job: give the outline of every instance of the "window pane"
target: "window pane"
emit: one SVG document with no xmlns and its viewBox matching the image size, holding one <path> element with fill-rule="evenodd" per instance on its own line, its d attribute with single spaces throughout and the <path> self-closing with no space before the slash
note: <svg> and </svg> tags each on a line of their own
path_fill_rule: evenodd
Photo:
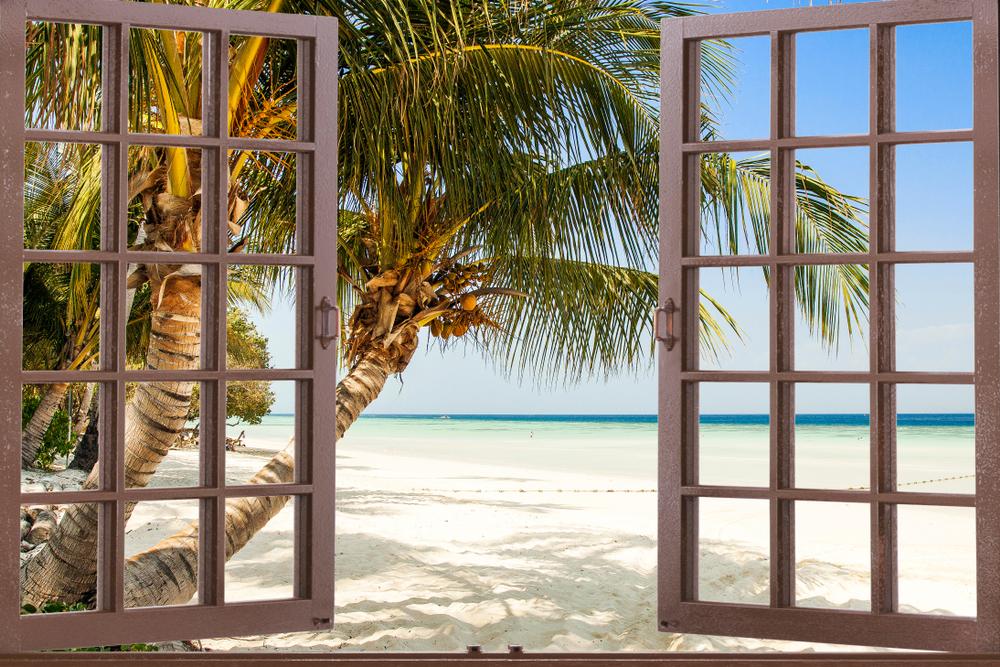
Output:
<svg viewBox="0 0 1000 667">
<path fill-rule="evenodd" d="M 25 121 L 26 127 L 53 129 L 96 131 L 101 129 L 102 31 L 101 26 L 64 23 L 28 22 L 26 29 L 26 78 Z"/>
<path fill-rule="evenodd" d="M 897 385 L 896 390 L 896 455 L 897 489 L 906 492 L 975 493 L 975 388 L 970 385 Z"/>
<path fill-rule="evenodd" d="M 796 383 L 795 390 L 794 486 L 798 488 L 829 489 L 866 489 L 870 487 L 870 416 L 869 385 L 860 384 Z"/>
<path fill-rule="evenodd" d="M 972 264 L 925 265 L 896 265 L 895 271 L 896 369 L 902 371 L 974 371 L 974 297 Z"/>
<path fill-rule="evenodd" d="M 794 362 L 796 370 L 814 370 L 867 371 L 870 364 L 868 308 L 869 294 L 869 270 L 866 264 L 833 264 L 795 267 L 795 341 Z"/>
<path fill-rule="evenodd" d="M 901 612 L 969 616 L 976 616 L 976 547 L 975 510 L 971 508 L 902 505 L 897 508 L 898 522 L 898 590 L 899 608 Z"/>
<path fill-rule="evenodd" d="M 971 128 L 973 119 L 972 108 L 973 93 L 972 82 L 972 25 L 968 22 L 898 26 L 895 30 L 896 94 L 896 130 L 901 131 L 918 131 Z"/>
<path fill-rule="evenodd" d="M 102 159 L 101 146 L 94 144 L 27 142 L 25 146 L 24 203 L 24 248 L 29 249 L 58 250 L 96 250 L 100 249 L 102 188 L 101 181 Z"/>
<path fill-rule="evenodd" d="M 202 135 L 202 33 L 142 28 L 131 28 L 129 43 L 129 129 L 133 132 L 181 135 Z"/>
<path fill-rule="evenodd" d="M 236 137 L 252 137 L 274 139 L 295 139 L 297 130 L 297 44 L 295 40 L 243 35 L 231 35 L 229 47 L 229 75 L 230 87 L 237 83 L 242 84 L 243 92 L 233 114 L 231 122 L 230 135 Z"/>
<path fill-rule="evenodd" d="M 866 503 L 849 503 L 796 501 L 794 505 L 795 535 L 796 605 L 802 607 L 847 609 L 869 611 L 871 607 L 871 591 L 870 506 Z"/>
<path fill-rule="evenodd" d="M 706 256 L 719 255 L 760 255 L 768 252 L 770 223 L 770 154 L 759 153 L 706 153 L 701 156 L 701 204 L 698 222 L 699 253 Z"/>
<path fill-rule="evenodd" d="M 199 500 L 170 500 L 166 501 L 144 501 L 135 504 L 127 526 L 124 545 L 126 558 L 149 549 L 158 548 L 160 558 L 156 565 L 168 568 L 177 574 L 173 580 L 182 584 L 175 593 L 179 599 L 175 604 L 194 604 L 198 602 L 196 587 L 198 580 L 198 549 L 174 548 L 182 545 L 197 544 L 198 536 L 199 505 Z M 125 604 L 127 608 L 148 606 L 139 593 L 135 598 L 126 597 Z"/>
<path fill-rule="evenodd" d="M 698 566 L 698 599 L 705 601 L 763 604 L 769 604 L 770 573 L 769 552 L 769 503 L 765 500 L 698 498 L 699 561 Z"/>
<path fill-rule="evenodd" d="M 299 296 L 297 287 L 306 270 L 285 266 L 245 265 L 230 265 L 227 277 L 227 367 L 235 369 L 298 368 L 297 355 L 299 329 L 297 301 Z"/>
<path fill-rule="evenodd" d="M 54 560 L 59 559 L 86 567 L 86 563 L 97 564 L 98 537 L 92 527 L 98 525 L 99 503 L 84 503 L 52 506 L 21 506 L 21 610 L 21 614 L 78 612 L 94 610 L 95 604 L 94 593 L 101 574 L 97 573 L 96 577 L 81 572 L 72 591 L 53 585 L 46 573 Z"/>
<path fill-rule="evenodd" d="M 868 209 L 870 164 L 868 147 L 802 149 L 795 151 L 796 204 L 795 209 L 797 218 L 796 253 L 866 253 L 869 247 Z"/>
<path fill-rule="evenodd" d="M 702 66 L 700 99 L 714 121 L 711 126 L 712 130 L 704 139 L 739 139 L 766 138 L 770 136 L 770 40 L 768 36 L 751 37 L 704 41 L 700 43 Z"/>
<path fill-rule="evenodd" d="M 202 205 L 202 153 L 201 149 L 132 145 L 128 150 L 130 187 L 136 196 L 130 201 L 127 235 L 130 250 L 140 251 L 183 252 L 201 252 L 203 247 Z M 150 275 L 156 278 L 174 273 L 179 269 L 153 265 Z M 185 277 L 182 271 L 173 277 Z"/>
<path fill-rule="evenodd" d="M 700 312 L 702 323 L 699 331 L 700 341 L 700 365 L 703 370 L 766 370 L 769 366 L 769 299 L 767 283 L 763 271 L 755 266 L 739 270 L 720 268 L 703 268 L 695 270 L 701 284 Z"/>
<path fill-rule="evenodd" d="M 971 143 L 899 145 L 895 148 L 896 194 L 894 203 L 895 217 L 896 250 L 905 251 L 915 250 L 936 251 L 973 249 L 973 147 Z"/>
<path fill-rule="evenodd" d="M 263 461 L 286 449 L 288 456 L 294 458 L 293 440 L 296 434 L 296 381 L 277 381 L 253 380 L 227 382 L 226 479 L 229 484 L 264 483 L 289 483 L 294 481 L 292 471 L 283 466 L 277 466 L 267 474 L 257 475 Z"/>
<path fill-rule="evenodd" d="M 699 483 L 706 485 L 725 485 L 767 487 L 769 483 L 769 445 L 770 441 L 769 410 L 769 385 L 765 383 L 700 383 L 698 387 L 699 399 L 698 451 L 699 455 Z"/>
<path fill-rule="evenodd" d="M 55 383 L 46 385 L 32 384 L 22 386 L 22 492 L 73 491 L 82 488 L 91 471 L 97 469 L 99 454 L 99 414 L 102 386 L 97 383 Z"/>
<path fill-rule="evenodd" d="M 200 432 L 200 387 L 198 383 L 163 380 L 154 382 L 134 382 L 126 384 L 125 438 L 127 443 L 132 443 L 130 454 L 125 460 L 127 486 L 132 487 L 196 487 L 200 485 L 200 438 L 204 436 Z"/>
<path fill-rule="evenodd" d="M 796 111 L 795 129 L 798 136 L 812 135 L 864 134 L 868 132 L 869 118 L 869 31 L 865 29 L 808 32 L 795 35 Z"/>
<path fill-rule="evenodd" d="M 23 301 L 22 366 L 24 370 L 97 370 L 100 366 L 100 327 L 101 265 L 88 263 L 59 263 L 33 262 L 24 265 L 23 282 Z"/>
<path fill-rule="evenodd" d="M 301 251 L 297 223 L 297 198 L 296 169 L 297 157 L 294 153 L 266 151 L 229 151 L 230 224 L 230 253 L 295 254 Z"/>
<path fill-rule="evenodd" d="M 295 522 L 295 505 L 299 499 L 284 497 L 242 497 L 226 500 L 227 514 L 234 517 L 232 525 L 233 539 L 227 540 L 230 545 L 234 542 L 243 543 L 249 536 L 249 541 L 225 564 L 225 598 L 227 602 L 235 602 L 292 598 L 294 594 L 294 572 L 296 535 Z M 250 537 L 251 526 L 248 519 L 263 514 L 274 516 L 257 533 Z"/>
</svg>

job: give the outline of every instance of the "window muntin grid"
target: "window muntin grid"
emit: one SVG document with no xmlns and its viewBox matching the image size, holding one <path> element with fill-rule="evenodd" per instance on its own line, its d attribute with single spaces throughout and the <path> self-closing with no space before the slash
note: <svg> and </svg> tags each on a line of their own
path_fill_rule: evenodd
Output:
<svg viewBox="0 0 1000 667">
<path fill-rule="evenodd" d="M 22 494 L 19 482 L 20 429 L 7 429 L 0 496 L 5 501 L 0 546 L 7 549 L 0 586 L 3 610 L 0 652 L 310 629 L 329 627 L 332 614 L 333 501 L 334 411 L 315 408 L 316 397 L 335 394 L 336 346 L 323 350 L 313 339 L 320 329 L 316 308 L 323 297 L 336 295 L 336 187 L 317 183 L 317 174 L 337 173 L 337 21 L 330 18 L 137 3 L 46 0 L 5 0 L 0 15 L 0 81 L 3 85 L 0 165 L 11 178 L 0 196 L 6 224 L 0 273 L 10 286 L 19 285 L 24 262 L 89 262 L 101 266 L 100 358 L 95 371 L 33 371 L 20 369 L 21 290 L 4 290 L 4 333 L 5 409 L 19 414 L 21 384 L 70 381 L 99 383 L 101 423 L 99 483 L 95 489 Z M 189 147 L 202 150 L 202 251 L 182 258 L 202 267 L 201 359 L 198 369 L 169 371 L 125 367 L 125 283 L 130 265 L 180 263 L 161 252 L 133 251 L 126 246 L 129 146 Z M 98 606 L 92 613 L 20 615 L 20 588 L 12 519 L 21 504 L 92 503 L 98 506 Z M 72 142 L 98 144 L 103 152 L 100 245 L 98 249 L 66 251 L 21 249 L 23 155 L 25 142 Z M 84 131 L 24 127 L 24 27 L 31 21 L 100 25 L 102 32 L 102 110 L 100 127 Z M 200 382 L 202 421 L 198 487 L 126 488 L 124 474 L 125 393 L 126 383 L 178 380 Z M 199 505 L 199 589 L 197 605 L 124 610 L 124 514 L 130 503 L 172 500 L 195 502 Z M 203 39 L 202 136 L 130 133 L 126 97 L 130 30 L 134 27 L 199 32 Z M 227 369 L 225 344 L 226 270 L 231 263 L 291 266 L 297 275 L 297 362 L 294 369 Z M 296 382 L 296 467 L 292 484 L 225 485 L 225 381 L 290 380 Z M 296 542 L 293 594 L 288 600 L 225 604 L 225 503 L 228 498 L 292 496 L 295 507 Z M 231 149 L 294 153 L 297 186 L 296 255 L 228 254 L 226 157 Z M 227 136 L 228 47 L 231 34 L 255 34 L 296 41 L 298 91 L 297 138 L 289 141 Z"/>
<path fill-rule="evenodd" d="M 927 3 L 901 1 L 665 20 L 661 44 L 661 264 L 658 327 L 679 340 L 662 336 L 659 351 L 660 418 L 659 619 L 661 630 L 913 648 L 994 651 L 1000 649 L 1000 564 L 993 546 L 1000 537 L 997 439 L 998 363 L 997 114 L 997 6 L 989 0 L 958 0 Z M 898 491 L 894 463 L 895 387 L 900 383 L 974 385 L 976 392 L 976 495 Z M 977 618 L 898 613 L 896 577 L 897 506 L 930 505 L 975 508 L 977 532 Z M 974 34 L 975 126 L 969 130 L 897 133 L 894 127 L 894 32 L 896 25 L 972 20 Z M 974 247 L 970 252 L 898 252 L 894 245 L 894 147 L 907 144 L 973 142 L 975 178 Z M 973 263 L 976 298 L 974 372 L 901 372 L 895 368 L 894 265 Z M 868 252 L 822 255 L 795 254 L 792 220 L 795 149 L 863 146 L 869 149 L 871 239 Z M 871 554 L 871 612 L 803 608 L 795 605 L 794 508 L 795 501 L 845 502 L 868 507 Z M 869 367 L 867 371 L 803 371 L 794 368 L 794 267 L 812 264 L 855 264 L 867 267 L 870 285 Z M 858 383 L 869 387 L 870 415 L 869 485 L 866 489 L 803 489 L 794 485 L 794 386 L 803 383 Z M 795 34 L 807 31 L 864 28 L 869 34 L 869 133 L 856 135 L 798 136 L 794 129 Z M 757 256 L 700 256 L 697 230 L 699 162 L 702 153 L 768 151 L 772 163 L 769 254 Z M 771 41 L 771 127 L 767 139 L 701 142 L 698 134 L 699 44 L 702 39 L 766 35 Z M 769 285 L 769 362 L 767 371 L 709 371 L 698 367 L 697 269 L 701 267 L 767 267 L 774 278 Z M 770 388 L 770 468 L 766 486 L 698 485 L 698 387 L 707 382 L 767 383 Z M 723 498 L 767 503 L 770 513 L 768 605 L 700 601 L 698 594 L 698 498 Z M 670 301 L 679 308 L 668 327 Z"/>
</svg>

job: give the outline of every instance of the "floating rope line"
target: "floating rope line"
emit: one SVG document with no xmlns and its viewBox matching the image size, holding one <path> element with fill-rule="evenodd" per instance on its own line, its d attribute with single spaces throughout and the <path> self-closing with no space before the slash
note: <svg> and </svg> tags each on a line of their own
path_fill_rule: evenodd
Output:
<svg viewBox="0 0 1000 667">
<path fill-rule="evenodd" d="M 897 483 L 896 487 L 914 486 L 924 484 L 935 483 L 947 481 L 952 481 L 975 478 L 975 474 L 970 474 L 968 475 L 962 475 L 917 481 L 901 483 Z M 870 487 L 866 486 L 862 486 L 858 487 L 849 487 L 849 490 L 869 490 Z"/>
</svg>

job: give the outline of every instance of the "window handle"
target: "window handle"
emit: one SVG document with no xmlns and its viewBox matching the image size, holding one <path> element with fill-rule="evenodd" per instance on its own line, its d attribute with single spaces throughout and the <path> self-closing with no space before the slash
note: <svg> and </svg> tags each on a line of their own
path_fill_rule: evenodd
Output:
<svg viewBox="0 0 1000 667">
<path fill-rule="evenodd" d="M 332 303 L 328 297 L 324 296 L 319 305 L 321 324 L 321 330 L 318 338 L 323 349 L 327 349 L 330 343 L 338 338 L 340 334 L 340 324 L 339 309 Z M 331 313 L 335 313 L 335 326 L 331 328 Z"/>
<path fill-rule="evenodd" d="M 654 335 L 655 339 L 664 343 L 667 351 L 671 351 L 677 341 L 677 337 L 674 334 L 674 313 L 678 310 L 672 298 L 668 298 L 662 306 L 657 307 L 654 311 Z M 661 325 L 665 320 L 665 326 Z"/>
</svg>

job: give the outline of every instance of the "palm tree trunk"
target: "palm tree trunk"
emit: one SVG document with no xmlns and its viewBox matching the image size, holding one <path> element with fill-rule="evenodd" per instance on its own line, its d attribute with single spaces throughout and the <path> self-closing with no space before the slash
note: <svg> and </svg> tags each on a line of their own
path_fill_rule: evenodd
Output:
<svg viewBox="0 0 1000 667">
<path fill-rule="evenodd" d="M 76 504 L 68 507 L 49 541 L 21 565 L 22 602 L 37 605 L 56 599 L 70 604 L 85 599 L 96 589 L 97 527 L 97 504 Z M 189 382 L 160 381 L 140 384 L 126 411 L 125 458 L 124 474 L 126 487 L 144 487 L 184 426 L 191 399 L 193 384 Z M 163 295 L 152 314 L 149 350 L 147 354 L 147 368 L 165 371 L 197 369 L 200 353 L 201 303 L 200 276 L 186 276 L 167 279 Z M 98 464 L 90 473 L 83 488 L 92 489 L 99 487 Z M 133 506 L 127 505 L 125 512 L 127 522 Z"/>
<path fill-rule="evenodd" d="M 182 604 L 191 599 L 197 588 L 196 564 L 198 549 L 198 523 L 193 523 L 186 529 L 162 541 L 153 547 L 127 559 L 125 575 L 125 606 L 144 606 Z M 362 355 L 357 364 L 338 384 L 336 392 L 336 438 L 340 438 L 357 419 L 363 410 L 380 394 L 389 376 L 405 363 L 391 358 L 379 349 Z M 227 560 L 245 546 L 288 502 L 288 496 L 227 499 L 225 521 Z M 293 443 L 277 454 L 251 479 L 249 483 L 288 483 L 293 481 Z"/>
<path fill-rule="evenodd" d="M 91 418 L 91 408 L 95 398 L 95 393 L 96 383 L 86 383 L 84 389 L 84 393 L 81 399 L 76 417 L 73 423 L 73 433 L 78 436 L 82 435 L 86 430 Z"/>
<path fill-rule="evenodd" d="M 22 467 L 27 468 L 34 466 L 35 459 L 43 441 L 45 434 L 64 398 L 69 387 L 69 383 L 54 383 L 49 386 L 28 423 L 22 431 Z"/>
</svg>

